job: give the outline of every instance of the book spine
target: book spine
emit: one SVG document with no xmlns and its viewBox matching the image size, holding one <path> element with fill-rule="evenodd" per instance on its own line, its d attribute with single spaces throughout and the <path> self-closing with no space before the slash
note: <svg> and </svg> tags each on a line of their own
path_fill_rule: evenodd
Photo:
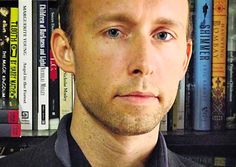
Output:
<svg viewBox="0 0 236 167">
<path fill-rule="evenodd" d="M 5 10 L 0 15 L 2 22 L 2 29 L 1 34 L 2 32 L 1 41 L 1 45 L 0 43 L 1 49 L 1 86 L 1 97 L 3 100 L 7 100 L 9 97 L 9 69 L 10 51 L 10 8 L 8 7 L 2 7 L 2 10 Z"/>
<path fill-rule="evenodd" d="M 19 123 L 19 110 L 10 110 L 6 109 L 6 110 L 1 109 L 0 112 L 0 124 L 5 123 L 10 124 L 14 124 L 15 122 L 15 124 Z"/>
<path fill-rule="evenodd" d="M 57 129 L 59 122 L 60 117 L 59 112 L 60 114 L 59 105 L 59 69 L 57 65 L 50 47 L 50 80 L 49 87 L 50 85 L 49 92 L 49 128 L 52 129 Z M 58 27 L 58 22 L 57 17 L 58 19 L 57 13 L 57 9 L 52 7 L 49 10 L 49 15 L 50 13 L 49 20 L 50 26 L 49 35 L 50 37 L 53 30 Z"/>
<path fill-rule="evenodd" d="M 37 33 L 39 45 L 38 46 L 38 130 L 49 129 L 49 78 L 49 54 L 48 56 L 49 51 L 48 40 L 49 42 L 48 35 L 48 2 L 46 1 L 38 1 L 38 35 Z"/>
<path fill-rule="evenodd" d="M 18 100 L 18 8 L 14 7 L 11 8 L 10 23 L 10 62 L 9 87 L 9 99 L 13 99 Z"/>
<path fill-rule="evenodd" d="M 18 2 L 19 16 L 19 82 L 19 94 L 20 120 L 22 125 L 22 129 L 27 130 L 32 130 L 32 0 L 19 0 Z"/>
<path fill-rule="evenodd" d="M 60 118 L 61 118 L 65 115 L 71 112 L 72 112 L 73 106 L 73 77 L 71 73 L 64 72 L 64 71 L 60 69 L 59 73 L 60 73 L 60 105 Z"/>
<path fill-rule="evenodd" d="M 226 84 L 227 82 L 226 95 L 226 128 L 229 129 L 236 129 L 236 108 L 235 110 L 236 102 L 236 26 L 235 28 L 236 20 L 236 1 L 232 0 L 229 0 L 228 3 L 229 3 L 228 12 L 228 30 L 227 39 L 228 37 L 227 46 L 227 79 Z"/>
<path fill-rule="evenodd" d="M 36 130 L 38 129 L 38 66 L 37 68 L 38 62 L 38 49 L 39 45 L 38 40 L 38 9 L 37 11 L 38 6 L 37 1 L 33 1 L 32 4 L 32 32 L 34 35 L 33 34 L 32 48 L 33 46 L 32 51 L 33 55 L 32 56 L 32 76 L 33 74 L 32 89 L 33 95 L 32 99 L 33 103 L 32 107 L 33 113 L 32 112 L 33 125 L 33 129 Z"/>
<path fill-rule="evenodd" d="M 195 13 L 196 11 L 195 20 L 195 25 L 194 29 L 195 31 L 194 36 L 195 40 L 194 43 L 195 47 L 194 56 L 194 70 L 193 81 L 194 85 L 193 98 L 193 107 L 194 105 L 193 112 L 194 123 L 193 130 L 210 130 L 211 110 L 211 73 L 212 45 L 212 0 L 196 0 L 195 3 Z"/>
<path fill-rule="evenodd" d="M 176 118 L 174 117 L 175 119 L 177 119 L 172 121 L 176 121 L 173 125 L 173 130 L 183 130 L 184 128 L 184 120 L 185 104 L 185 78 L 184 78 L 180 81 L 178 90 L 177 95 L 177 97 L 175 101 L 175 103 L 173 107 L 173 114 L 176 114 Z"/>
<path fill-rule="evenodd" d="M 212 130 L 223 130 L 225 127 L 225 118 L 226 114 L 225 110 L 226 90 L 226 57 L 227 35 L 227 5 L 227 0 L 214 0 L 213 15 L 213 43 L 212 56 L 213 54 L 212 63 L 212 103 L 211 124 Z"/>
<path fill-rule="evenodd" d="M 21 137 L 21 124 L 17 123 L 19 124 L 0 124 L 0 137 Z"/>
<path fill-rule="evenodd" d="M 192 48 L 192 57 L 190 60 L 189 66 L 185 76 L 185 105 L 184 122 L 184 129 L 188 130 L 192 130 L 193 126 L 193 114 L 192 112 L 193 108 L 193 103 L 192 105 L 193 99 L 193 73 L 194 49 L 194 45 Z M 190 7 L 192 22 L 192 26 L 194 27 L 195 8 L 195 2 L 196 1 L 192 0 L 190 2 Z M 193 39 L 194 33 L 194 29 L 193 29 L 191 34 L 193 43 L 194 43 L 194 37 Z"/>
</svg>

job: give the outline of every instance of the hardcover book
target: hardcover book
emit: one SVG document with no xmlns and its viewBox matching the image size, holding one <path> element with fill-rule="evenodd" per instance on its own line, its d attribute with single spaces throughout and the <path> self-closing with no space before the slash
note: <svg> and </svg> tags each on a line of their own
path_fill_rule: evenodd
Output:
<svg viewBox="0 0 236 167">
<path fill-rule="evenodd" d="M 38 60 L 38 90 L 38 130 L 49 129 L 49 46 L 48 29 L 49 31 L 48 22 L 48 1 L 37 1 L 38 5 L 37 9 L 38 17 L 37 16 L 38 22 L 37 21 L 38 28 L 37 37 L 39 45 L 38 46 L 38 52 L 37 54 Z"/>
<path fill-rule="evenodd" d="M 200 131 L 210 130 L 211 110 L 211 71 L 212 49 L 212 4 L 212 0 L 196 0 L 195 4 L 194 37 L 194 63 L 193 82 L 194 86 L 193 95 L 193 117 L 194 121 L 193 129 L 196 130 L 202 130 Z"/>
<path fill-rule="evenodd" d="M 59 69 L 56 63 L 52 52 L 50 47 L 49 52 L 50 50 L 49 56 L 50 54 L 50 71 L 49 90 L 49 128 L 52 129 L 57 129 L 59 123 L 60 117 L 59 112 L 60 114 L 60 110 L 59 108 L 60 104 L 59 99 L 60 99 L 59 94 L 60 96 L 59 89 Z M 49 26 L 50 24 L 49 37 L 50 37 L 53 30 L 58 27 L 58 18 L 57 9 L 54 7 L 50 7 L 49 10 Z"/>
<path fill-rule="evenodd" d="M 212 55 L 213 53 L 212 66 L 212 103 L 211 124 L 212 130 L 223 130 L 225 127 L 225 113 L 226 87 L 226 57 L 227 35 L 227 0 L 214 0 L 213 17 L 213 48 Z"/>
<path fill-rule="evenodd" d="M 236 1 L 234 0 L 229 0 L 228 3 L 229 3 L 228 14 L 228 32 L 227 39 L 228 37 L 227 52 L 227 78 L 226 103 L 226 128 L 229 129 L 236 129 L 236 81 L 236 25 L 235 27 L 236 21 Z"/>
</svg>

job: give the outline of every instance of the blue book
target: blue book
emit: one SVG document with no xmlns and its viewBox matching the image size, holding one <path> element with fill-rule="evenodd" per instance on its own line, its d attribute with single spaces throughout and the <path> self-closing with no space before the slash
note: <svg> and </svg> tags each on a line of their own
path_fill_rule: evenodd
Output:
<svg viewBox="0 0 236 167">
<path fill-rule="evenodd" d="M 212 16 L 213 12 L 212 8 L 213 8 L 212 0 L 196 0 L 195 3 L 195 8 L 194 31 L 194 54 L 193 85 L 194 83 L 193 90 L 193 124 L 194 122 L 193 129 L 196 130 L 205 131 L 210 130 L 211 110 L 211 71 L 212 49 Z"/>
</svg>

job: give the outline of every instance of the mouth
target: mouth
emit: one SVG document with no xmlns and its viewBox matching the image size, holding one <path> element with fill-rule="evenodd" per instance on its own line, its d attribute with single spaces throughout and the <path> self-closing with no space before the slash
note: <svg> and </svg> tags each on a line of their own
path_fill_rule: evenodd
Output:
<svg viewBox="0 0 236 167">
<path fill-rule="evenodd" d="M 159 97 L 153 93 L 151 92 L 142 92 L 136 91 L 138 92 L 131 92 L 126 94 L 116 95 L 115 98 L 117 98 L 123 101 L 139 104 L 149 103 L 151 102 L 155 102 L 159 101 Z"/>
</svg>

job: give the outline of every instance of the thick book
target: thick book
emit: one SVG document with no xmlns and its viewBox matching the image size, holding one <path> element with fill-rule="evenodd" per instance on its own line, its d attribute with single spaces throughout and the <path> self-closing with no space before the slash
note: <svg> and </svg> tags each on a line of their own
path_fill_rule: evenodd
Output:
<svg viewBox="0 0 236 167">
<path fill-rule="evenodd" d="M 4 123 L 8 124 L 12 124 L 16 123 L 15 124 L 19 123 L 19 110 L 17 109 L 0 109 L 0 124 Z"/>
<path fill-rule="evenodd" d="M 10 10 L 10 46 L 10 50 L 9 75 L 9 99 L 13 99 L 17 100 L 18 98 L 18 8 L 16 7 L 11 7 Z"/>
<path fill-rule="evenodd" d="M 194 85 L 193 90 L 193 123 L 194 121 L 193 128 L 195 130 L 199 130 L 201 131 L 210 130 L 211 112 L 211 71 L 212 49 L 212 9 L 213 7 L 212 0 L 197 0 L 195 2 L 195 6 L 194 35 L 194 62 L 193 83 Z"/>
<path fill-rule="evenodd" d="M 32 0 L 19 0 L 18 2 L 19 18 L 19 70 L 19 98 L 20 116 L 20 120 L 22 125 L 22 129 L 27 130 L 32 130 L 32 107 L 33 103 L 32 98 L 33 98 L 32 89 L 32 80 L 33 82 L 32 75 Z"/>
<path fill-rule="evenodd" d="M 21 137 L 21 124 L 17 123 L 18 124 L 0 124 L 0 137 Z"/>
<path fill-rule="evenodd" d="M 0 98 L 4 99 L 8 99 L 9 97 L 9 70 L 10 52 L 10 7 L 0 7 L 0 20 L 1 24 L 0 33 L 0 49 L 1 63 L 1 75 L 0 73 L 1 86 L 0 84 L 1 89 Z"/>
<path fill-rule="evenodd" d="M 213 55 L 212 62 L 212 103 L 211 124 L 212 130 L 223 130 L 225 127 L 226 107 L 225 109 L 226 91 L 226 58 L 227 52 L 226 54 L 227 42 L 227 8 L 228 10 L 227 0 L 214 0 L 213 3 L 214 4 L 213 11 L 213 42 L 212 57 Z"/>
<path fill-rule="evenodd" d="M 236 25 L 235 27 L 236 19 L 236 1 L 234 0 L 229 0 L 228 3 L 228 21 L 227 48 L 227 82 L 226 80 L 227 85 L 226 94 L 226 128 L 229 129 L 236 129 L 236 80 Z"/>
<path fill-rule="evenodd" d="M 59 85 L 59 68 L 57 65 L 50 47 L 49 51 L 50 57 L 50 69 L 49 73 L 50 77 L 49 84 L 49 128 L 52 129 L 57 129 L 59 123 L 60 117 L 59 112 L 60 114 L 60 108 L 59 110 L 60 105 L 59 98 L 60 100 Z M 58 28 L 58 16 L 56 7 L 54 7 L 50 5 L 49 12 L 49 38 L 51 35 L 52 31 L 56 28 Z"/>
<path fill-rule="evenodd" d="M 38 25 L 37 31 L 38 29 L 37 36 L 38 46 L 37 50 L 37 55 L 38 61 L 37 59 L 38 75 L 38 87 L 37 85 L 38 91 L 38 125 L 37 129 L 40 130 L 44 130 L 49 129 L 49 40 L 48 33 L 49 29 L 48 24 L 48 1 L 43 1 L 39 0 L 41 1 L 37 1 L 37 14 L 38 12 L 37 21 L 37 27 Z"/>
</svg>

